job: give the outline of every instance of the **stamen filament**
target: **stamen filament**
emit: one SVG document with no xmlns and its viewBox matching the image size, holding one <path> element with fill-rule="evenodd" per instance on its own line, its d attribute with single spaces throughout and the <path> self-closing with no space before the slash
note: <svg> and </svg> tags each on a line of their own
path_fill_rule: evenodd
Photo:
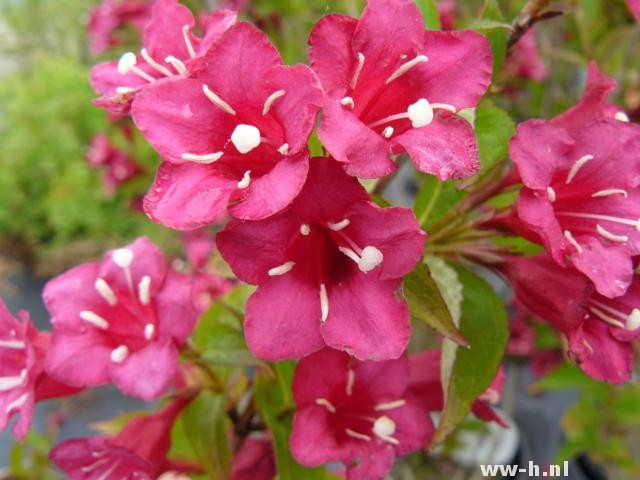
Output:
<svg viewBox="0 0 640 480">
<path fill-rule="evenodd" d="M 110 306 L 115 306 L 117 303 L 117 297 L 107 282 L 102 278 L 98 278 L 95 282 L 95 288 L 97 291 Z"/>
<path fill-rule="evenodd" d="M 579 171 L 586 163 L 594 158 L 593 155 L 585 155 L 577 160 L 573 165 L 569 171 L 565 183 L 567 184 L 571 183 Z"/>
<path fill-rule="evenodd" d="M 365 60 L 365 57 L 363 53 L 359 52 L 358 55 L 358 64 L 351 80 L 350 85 L 351 89 L 354 89 L 356 87 L 359 77 L 360 74 L 363 68 Z"/>
<path fill-rule="evenodd" d="M 613 318 L 609 316 L 605 313 L 598 309 L 594 307 L 590 307 L 590 311 L 596 316 L 607 323 L 613 326 L 624 329 L 625 325 L 620 321 Z"/>
<path fill-rule="evenodd" d="M 285 90 L 278 90 L 270 95 L 266 100 L 263 107 L 262 115 L 265 116 L 268 114 L 273 103 L 278 99 L 285 95 Z"/>
<path fill-rule="evenodd" d="M 202 87 L 203 92 L 212 103 L 224 111 L 230 114 L 235 116 L 236 112 L 228 103 L 223 100 L 216 94 L 204 83 Z"/>
<path fill-rule="evenodd" d="M 385 84 L 388 84 L 395 80 L 406 73 L 414 67 L 419 64 L 428 61 L 428 57 L 424 55 L 417 55 L 413 60 L 408 61 L 402 65 L 394 72 L 387 78 Z"/>
<path fill-rule="evenodd" d="M 610 189 L 606 189 L 602 190 L 596 192 L 591 195 L 592 198 L 604 197 L 617 194 L 621 194 L 626 198 L 628 198 L 628 192 L 623 189 L 619 189 L 614 188 Z"/>
<path fill-rule="evenodd" d="M 147 49 L 142 47 L 141 51 L 141 55 L 146 62 L 153 68 L 160 73 L 168 77 L 173 76 L 172 72 L 152 58 Z"/>
<path fill-rule="evenodd" d="M 635 227 L 640 232 L 640 219 L 636 220 L 626 219 L 624 218 L 605 215 L 585 213 L 575 212 L 556 212 L 556 215 L 597 220 L 600 220 L 627 225 Z"/>
<path fill-rule="evenodd" d="M 355 373 L 353 369 L 349 368 L 347 373 L 346 394 L 350 397 L 353 393 L 353 388 L 355 381 Z"/>
<path fill-rule="evenodd" d="M 582 248 L 580 244 L 576 241 L 572 234 L 569 230 L 565 230 L 564 232 L 564 236 L 571 245 L 575 247 L 578 252 L 578 253 L 582 253 Z"/>
<path fill-rule="evenodd" d="M 183 153 L 180 157 L 184 160 L 205 164 L 210 164 L 215 162 L 223 156 L 223 152 L 217 152 L 209 154 L 203 154 Z"/>
<path fill-rule="evenodd" d="M 316 402 L 317 405 L 324 406 L 328 411 L 332 413 L 336 413 L 336 409 L 332 403 L 328 400 L 324 398 L 317 398 L 315 402 Z"/>
<path fill-rule="evenodd" d="M 346 427 L 345 432 L 348 436 L 349 436 L 353 438 L 365 441 L 371 441 L 371 437 L 367 435 L 356 432 Z"/>
<path fill-rule="evenodd" d="M 279 266 L 272 268 L 268 270 L 268 275 L 271 276 L 277 276 L 282 275 L 287 273 L 294 267 L 295 263 L 294 261 L 289 261 Z"/>
<path fill-rule="evenodd" d="M 143 276 L 138 285 L 138 296 L 142 305 L 149 305 L 150 301 L 150 295 L 151 277 L 147 275 Z"/>
<path fill-rule="evenodd" d="M 596 227 L 597 232 L 603 237 L 614 242 L 625 243 L 629 240 L 629 237 L 625 235 L 621 235 L 615 234 L 607 230 L 599 224 L 597 224 Z"/>
<path fill-rule="evenodd" d="M 549 201 L 553 203 L 554 202 L 556 201 L 557 197 L 555 190 L 550 186 L 548 186 L 546 192 L 547 190 L 547 197 Z"/>
<path fill-rule="evenodd" d="M 375 406 L 375 410 L 378 411 L 384 411 L 391 410 L 402 407 L 406 404 L 406 400 L 402 399 L 400 399 L 395 401 L 389 402 L 381 403 Z"/>
<path fill-rule="evenodd" d="M 179 74 L 184 75 L 187 73 L 187 68 L 185 64 L 179 59 L 171 55 L 170 55 L 165 58 L 165 62 L 170 63 Z"/>
<path fill-rule="evenodd" d="M 0 348 L 12 349 L 19 350 L 26 348 L 26 343 L 22 341 L 16 340 L 0 340 Z"/>
<path fill-rule="evenodd" d="M 329 302 L 325 284 L 321 282 L 320 287 L 320 295 L 321 317 L 321 323 L 325 323 L 327 320 L 329 312 Z"/>
<path fill-rule="evenodd" d="M 328 222 L 327 225 L 330 229 L 337 232 L 345 228 L 350 224 L 350 220 L 346 218 L 336 223 Z"/>
<path fill-rule="evenodd" d="M 192 59 L 196 57 L 197 55 L 192 43 L 189 35 L 190 33 L 190 29 L 189 25 L 184 25 L 182 29 L 183 37 L 187 50 L 189 54 Z"/>
<path fill-rule="evenodd" d="M 102 317 L 91 311 L 85 311 L 80 311 L 79 315 L 81 319 L 102 330 L 108 330 L 109 325 L 108 321 Z"/>
</svg>

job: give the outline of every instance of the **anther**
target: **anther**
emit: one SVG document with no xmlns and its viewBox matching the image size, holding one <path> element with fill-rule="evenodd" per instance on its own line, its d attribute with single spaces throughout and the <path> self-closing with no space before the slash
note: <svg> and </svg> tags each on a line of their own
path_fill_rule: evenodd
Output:
<svg viewBox="0 0 640 480">
<path fill-rule="evenodd" d="M 434 115 L 433 110 L 427 99 L 422 98 L 408 107 L 407 112 L 408 116 L 412 123 L 413 128 L 420 128 L 429 125 L 433 121 Z"/>
<path fill-rule="evenodd" d="M 384 411 L 396 409 L 402 407 L 407 403 L 404 399 L 400 399 L 395 401 L 377 404 L 375 407 L 376 412 L 377 411 Z"/>
<path fill-rule="evenodd" d="M 268 114 L 273 103 L 278 99 L 285 95 L 285 90 L 278 90 L 270 95 L 266 100 L 263 107 L 262 115 L 264 116 Z"/>
<path fill-rule="evenodd" d="M 240 189 L 245 189 L 249 187 L 251 182 L 251 178 L 250 176 L 251 170 L 246 170 L 248 171 L 245 171 L 242 178 L 237 184 L 237 188 Z"/>
<path fill-rule="evenodd" d="M 591 195 L 592 198 L 604 197 L 619 194 L 623 195 L 626 199 L 628 197 L 628 193 L 626 190 L 622 189 L 610 188 L 612 189 L 607 189 L 601 190 L 596 192 Z"/>
<path fill-rule="evenodd" d="M 138 285 L 138 295 L 140 302 L 144 305 L 149 305 L 150 301 L 150 295 L 151 277 L 147 275 L 143 276 Z"/>
<path fill-rule="evenodd" d="M 112 256 L 114 263 L 121 268 L 128 268 L 131 264 L 134 258 L 134 252 L 127 248 L 121 248 L 113 251 Z"/>
<path fill-rule="evenodd" d="M 185 24 L 182 28 L 183 37 L 187 50 L 189 54 L 192 59 L 196 57 L 197 55 L 190 38 L 190 26 Z"/>
<path fill-rule="evenodd" d="M 345 96 L 347 97 L 342 98 L 340 102 L 342 106 L 347 107 L 351 108 L 349 109 L 354 109 L 355 105 L 353 98 L 349 96 Z"/>
<path fill-rule="evenodd" d="M 310 226 L 307 224 L 302 224 L 300 227 L 300 233 L 304 236 L 308 236 L 310 233 Z"/>
<path fill-rule="evenodd" d="M 155 78 L 151 76 L 140 68 L 136 66 L 137 62 L 136 55 L 132 52 L 128 52 L 123 54 L 118 63 L 117 70 L 121 75 L 125 75 L 131 72 L 136 74 L 147 81 L 151 83 L 155 82 Z"/>
<path fill-rule="evenodd" d="M 350 86 L 353 90 L 356 86 L 359 78 L 359 76 L 363 68 L 365 60 L 365 57 L 363 53 L 359 52 L 358 55 L 358 64 L 352 78 L 350 84 Z"/>
<path fill-rule="evenodd" d="M 174 68 L 179 74 L 184 75 L 187 73 L 187 68 L 185 64 L 179 59 L 171 55 L 170 55 L 165 58 L 165 62 L 171 64 Z"/>
<path fill-rule="evenodd" d="M 22 341 L 16 340 L 0 340 L 0 348 L 12 349 L 19 350 L 26 348 L 26 343 Z"/>
<path fill-rule="evenodd" d="M 336 223 L 328 222 L 327 225 L 331 230 L 335 231 L 339 231 L 345 228 L 350 224 L 350 220 L 346 218 Z"/>
<path fill-rule="evenodd" d="M 629 239 L 629 237 L 625 235 L 621 235 L 615 234 L 607 230 L 599 224 L 597 224 L 596 227 L 597 232 L 603 237 L 607 239 L 615 242 L 626 243 Z"/>
<path fill-rule="evenodd" d="M 383 254 L 380 250 L 373 246 L 366 246 L 362 251 L 361 257 L 359 263 L 358 261 L 358 266 L 361 271 L 366 273 L 374 269 L 381 264 L 384 258 Z"/>
<path fill-rule="evenodd" d="M 160 73 L 164 75 L 169 77 L 173 75 L 172 72 L 152 58 L 147 49 L 142 47 L 141 51 L 141 55 L 146 62 L 153 68 Z"/>
<path fill-rule="evenodd" d="M 215 93 L 204 83 L 202 87 L 203 92 L 212 103 L 224 111 L 230 114 L 235 116 L 236 112 L 228 103 L 223 100 Z"/>
<path fill-rule="evenodd" d="M 389 126 L 385 127 L 382 133 L 384 137 L 388 139 L 389 138 L 393 135 L 394 131 L 393 127 Z"/>
<path fill-rule="evenodd" d="M 569 171 L 565 183 L 568 184 L 573 180 L 579 171 L 586 163 L 595 157 L 592 155 L 584 155 L 579 159 L 575 162 Z"/>
<path fill-rule="evenodd" d="M 627 318 L 626 325 L 627 330 L 628 330 L 632 331 L 637 329 L 640 328 L 640 309 L 636 308 L 634 308 Z"/>
<path fill-rule="evenodd" d="M 116 88 L 116 94 L 121 95 L 125 95 L 134 91 L 134 89 L 130 87 L 128 87 L 120 86 Z"/>
<path fill-rule="evenodd" d="M 570 244 L 574 246 L 578 252 L 578 253 L 582 253 L 582 248 L 578 242 L 575 239 L 572 234 L 569 230 L 565 230 L 564 232 L 564 236 Z"/>
<path fill-rule="evenodd" d="M 109 326 L 109 322 L 102 317 L 91 311 L 84 310 L 79 313 L 80 318 L 85 321 L 102 330 L 107 330 Z"/>
<path fill-rule="evenodd" d="M 27 377 L 27 370 L 23 369 L 19 376 L 12 376 L 0 377 L 0 392 L 8 391 L 23 385 Z"/>
<path fill-rule="evenodd" d="M 281 265 L 270 269 L 268 271 L 268 275 L 271 276 L 277 276 L 282 275 L 287 273 L 294 267 L 295 263 L 294 261 L 288 261 Z"/>
<path fill-rule="evenodd" d="M 127 358 L 129 356 L 129 352 L 128 348 L 124 345 L 120 345 L 111 352 L 111 361 L 114 363 L 120 364 L 124 362 Z"/>
<path fill-rule="evenodd" d="M 97 278 L 94 285 L 97 291 L 107 303 L 111 306 L 115 306 L 118 302 L 117 297 L 111 288 L 106 281 L 102 278 Z"/>
<path fill-rule="evenodd" d="M 145 327 L 144 331 L 144 335 L 146 340 L 152 340 L 153 337 L 155 333 L 155 326 L 152 324 L 147 324 Z"/>
<path fill-rule="evenodd" d="M 289 144 L 287 143 L 285 143 L 278 148 L 278 152 L 282 155 L 288 155 L 289 151 Z"/>
<path fill-rule="evenodd" d="M 249 152 L 260 145 L 261 140 L 260 137 L 260 131 L 255 126 L 244 124 L 238 124 L 235 128 L 231 136 L 231 141 L 240 153 L 245 154 Z"/>
<path fill-rule="evenodd" d="M 626 113 L 622 111 L 618 111 L 614 116 L 615 119 L 619 121 L 625 122 L 629 122 L 630 120 Z"/>
<path fill-rule="evenodd" d="M 408 61 L 402 65 L 391 75 L 386 80 L 385 84 L 388 84 L 395 80 L 406 73 L 417 65 L 424 62 L 428 61 L 428 57 L 424 55 L 417 55 L 413 60 Z"/>
<path fill-rule="evenodd" d="M 547 197 L 550 202 L 555 202 L 557 197 L 555 190 L 550 186 L 546 188 L 547 196 Z"/>
<path fill-rule="evenodd" d="M 396 430 L 396 425 L 393 420 L 386 416 L 382 416 L 375 420 L 373 427 L 373 431 L 379 438 L 395 445 L 399 444 L 398 440 L 392 437 Z"/>
<path fill-rule="evenodd" d="M 317 398 L 315 402 L 316 402 L 317 405 L 324 406 L 328 411 L 332 413 L 336 413 L 336 409 L 332 403 L 328 400 L 324 398 Z"/>
<path fill-rule="evenodd" d="M 210 164 L 215 162 L 223 156 L 223 152 L 216 152 L 209 154 L 203 154 L 183 153 L 181 156 L 182 159 L 188 161 L 205 164 Z"/>
<path fill-rule="evenodd" d="M 320 286 L 320 290 L 319 297 L 320 295 L 321 317 L 321 323 L 325 323 L 327 320 L 329 312 L 329 302 L 325 284 L 321 282 Z"/>
</svg>

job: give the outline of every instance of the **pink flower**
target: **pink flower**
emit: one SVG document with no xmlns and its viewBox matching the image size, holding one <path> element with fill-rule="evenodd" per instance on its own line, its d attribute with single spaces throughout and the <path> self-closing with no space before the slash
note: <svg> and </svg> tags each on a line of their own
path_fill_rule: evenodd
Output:
<svg viewBox="0 0 640 480">
<path fill-rule="evenodd" d="M 629 9 L 633 14 L 636 19 L 636 20 L 640 21 L 640 0 L 626 0 L 627 5 Z"/>
<path fill-rule="evenodd" d="M 259 286 L 246 305 L 245 333 L 249 347 L 257 357 L 268 360 L 281 360 L 305 356 L 327 345 L 340 350 L 345 350 L 360 359 L 381 360 L 400 357 L 407 345 L 410 332 L 408 307 L 401 294 L 402 277 L 410 272 L 421 258 L 426 237 L 410 210 L 398 207 L 383 209 L 370 202 L 366 192 L 356 179 L 345 174 L 339 163 L 327 158 L 313 158 L 304 188 L 289 209 L 268 219 L 255 222 L 232 221 L 218 236 L 217 241 L 221 253 L 239 279 Z"/>
<path fill-rule="evenodd" d="M 630 284 L 633 270 L 631 256 L 640 254 L 640 158 L 637 153 L 640 148 L 640 127 L 611 117 L 615 115 L 605 99 L 611 84 L 592 65 L 589 83 L 582 101 L 574 108 L 550 121 L 530 119 L 519 126 L 516 135 L 510 142 L 510 154 L 518 168 L 524 186 L 515 207 L 523 234 L 533 240 L 541 242 L 559 265 L 565 265 L 567 260 L 591 279 L 601 294 L 610 297 L 622 295 Z"/>
<path fill-rule="evenodd" d="M 507 75 L 540 82 L 544 80 L 547 76 L 547 68 L 540 55 L 536 38 L 535 30 L 530 29 L 515 45 L 510 51 L 503 68 Z"/>
<path fill-rule="evenodd" d="M 405 355 L 398 359 L 378 362 L 363 362 L 350 358 L 347 354 L 329 349 L 324 349 L 298 362 L 293 382 L 293 393 L 297 409 L 290 439 L 290 445 L 293 456 L 302 466 L 315 467 L 330 462 L 341 461 L 347 468 L 347 480 L 382 480 L 392 467 L 396 457 L 422 449 L 434 431 L 428 414 L 407 390 L 409 383 L 409 363 Z"/>
<path fill-rule="evenodd" d="M 441 350 L 424 352 L 410 357 L 410 382 L 409 391 L 420 403 L 425 411 L 434 412 L 443 410 L 444 406 L 443 388 L 441 381 Z M 504 382 L 506 377 L 504 371 L 501 367 L 492 383 L 484 393 L 473 403 L 471 411 L 477 417 L 485 421 L 493 421 L 506 428 L 508 424 L 493 410 L 492 405 L 496 405 L 501 399 Z"/>
<path fill-rule="evenodd" d="M 621 383 L 629 380 L 633 366 L 633 341 L 640 338 L 640 277 L 636 275 L 626 294 L 611 300 L 595 291 L 588 279 L 575 270 L 559 267 L 547 254 L 533 257 L 516 257 L 509 259 L 506 270 L 519 301 L 538 317 L 549 322 L 567 337 L 569 356 L 590 376 L 613 383 Z"/>
<path fill-rule="evenodd" d="M 437 0 L 437 7 L 440 18 L 440 21 L 442 30 L 455 30 L 455 19 L 457 7 L 457 0 Z"/>
<path fill-rule="evenodd" d="M 51 460 L 73 480 L 123 479 L 130 480 L 152 480 L 175 466 L 166 459 L 171 446 L 171 431 L 178 415 L 188 403 L 188 399 L 177 399 L 162 409 L 150 415 L 133 419 L 114 437 L 99 436 L 68 440 L 56 446 L 50 453 Z"/>
<path fill-rule="evenodd" d="M 86 159 L 88 164 L 93 167 L 105 167 L 105 171 L 103 177 L 103 181 L 108 192 L 112 193 L 119 187 L 142 173 L 142 169 L 125 153 L 113 146 L 105 134 L 99 134 L 93 138 Z"/>
<path fill-rule="evenodd" d="M 318 133 L 319 138 L 332 156 L 345 164 L 348 174 L 366 178 L 375 178 L 387 175 L 397 167 L 388 155 L 407 152 L 418 169 L 443 179 L 468 177 L 477 172 L 479 165 L 476 139 L 471 125 L 456 113 L 462 109 L 476 106 L 491 81 L 492 63 L 490 46 L 486 38 L 472 31 L 447 32 L 424 30 L 423 16 L 413 0 L 370 0 L 359 21 L 345 15 L 329 15 L 319 21 L 310 35 L 310 61 L 328 95 Z"/>
<path fill-rule="evenodd" d="M 236 453 L 232 463 L 230 475 L 230 480 L 273 480 L 276 474 L 276 468 L 271 438 L 264 435 L 262 436 L 250 436 L 245 439 L 241 447 Z"/>
<path fill-rule="evenodd" d="M 201 67 L 185 78 L 157 83 L 137 95 L 132 112 L 134 120 L 147 139 L 166 160 L 160 167 L 154 184 L 145 200 L 145 211 L 156 221 L 172 228 L 193 229 L 213 223 L 224 214 L 230 202 L 229 213 L 238 218 L 255 220 L 270 216 L 288 206 L 301 189 L 308 170 L 307 142 L 322 100 L 322 92 L 313 71 L 303 65 L 288 67 L 283 65 L 279 54 L 264 34 L 250 24 L 240 23 L 230 28 L 220 41 L 211 48 L 199 63 Z"/>
<path fill-rule="evenodd" d="M 184 76 L 198 64 L 198 60 L 237 19 L 237 14 L 230 10 L 218 10 L 204 17 L 202 28 L 204 34 L 202 38 L 194 35 L 195 20 L 189 9 L 174 0 L 158 0 L 153 6 L 150 19 L 143 33 L 143 47 L 138 55 L 132 52 L 125 53 L 118 62 L 111 61 L 96 65 L 91 71 L 91 85 L 102 97 L 95 101 L 96 105 L 106 108 L 111 112 L 119 114 L 128 113 L 132 100 L 138 92 L 161 79 Z"/>
<path fill-rule="evenodd" d="M 97 56 L 101 54 L 109 48 L 119 44 L 119 40 L 115 34 L 116 30 L 128 24 L 132 25 L 139 32 L 143 31 L 149 19 L 153 2 L 148 0 L 103 0 L 102 3 L 92 9 L 90 16 L 88 28 L 91 55 Z"/>
<path fill-rule="evenodd" d="M 4 302 L 0 298 L 0 431 L 5 429 L 10 418 L 14 415 L 20 415 L 19 419 L 13 428 L 13 433 L 19 439 L 23 441 L 30 428 L 36 401 L 62 397 L 76 393 L 78 389 L 73 389 L 52 380 L 43 371 L 45 353 L 50 339 L 48 334 L 37 331 L 30 321 L 28 312 L 24 311 L 18 313 L 19 320 L 15 319 L 8 310 Z"/>
<path fill-rule="evenodd" d="M 167 268 L 161 251 L 146 238 L 140 238 L 130 245 L 107 253 L 101 262 L 83 264 L 51 280 L 45 287 L 43 298 L 52 318 L 54 329 L 51 346 L 46 359 L 46 368 L 51 376 L 70 385 L 80 387 L 95 387 L 113 382 L 123 393 L 147 400 L 156 399 L 165 392 L 174 379 L 178 360 L 178 347 L 183 344 L 194 328 L 197 318 L 197 312 L 192 301 L 191 286 L 187 276 Z"/>
</svg>

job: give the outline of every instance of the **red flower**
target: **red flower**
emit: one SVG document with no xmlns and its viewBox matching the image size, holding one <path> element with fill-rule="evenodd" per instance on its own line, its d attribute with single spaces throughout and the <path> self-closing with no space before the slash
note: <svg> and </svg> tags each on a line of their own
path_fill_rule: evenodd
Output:
<svg viewBox="0 0 640 480">
<path fill-rule="evenodd" d="M 231 201 L 230 213 L 237 218 L 256 220 L 267 217 L 285 208 L 300 191 L 308 170 L 307 142 L 322 100 L 322 92 L 312 71 L 304 65 L 285 67 L 279 55 L 263 33 L 249 24 L 242 23 L 230 28 L 220 41 L 211 48 L 199 63 L 200 67 L 185 78 L 155 83 L 137 96 L 132 112 L 134 120 L 147 139 L 166 160 L 159 169 L 155 183 L 145 200 L 145 211 L 156 221 L 172 228 L 193 229 L 212 223 L 226 212 L 227 206 Z"/>
<path fill-rule="evenodd" d="M 102 97 L 95 101 L 96 105 L 106 108 L 114 114 L 128 113 L 132 100 L 138 92 L 159 80 L 176 76 L 184 76 L 197 64 L 199 59 L 237 19 L 237 14 L 230 10 L 219 10 L 203 17 L 202 28 L 204 34 L 202 38 L 195 36 L 193 32 L 195 21 L 189 9 L 174 0 L 158 0 L 153 6 L 150 19 L 143 33 L 143 47 L 138 55 L 132 52 L 125 53 L 118 62 L 107 62 L 96 65 L 91 72 L 91 85 Z"/>
<path fill-rule="evenodd" d="M 347 479 L 352 480 L 382 480 L 391 468 L 396 457 L 422 449 L 433 432 L 433 426 L 427 412 L 408 391 L 409 381 L 409 363 L 405 355 L 396 360 L 376 362 L 363 362 L 350 358 L 347 354 L 329 349 L 324 349 L 300 361 L 297 367 L 293 382 L 293 392 L 297 410 L 295 415 L 290 445 L 293 456 L 302 466 L 315 467 L 330 462 L 341 461 L 347 468 Z"/>
<path fill-rule="evenodd" d="M 94 137 L 91 143 L 86 159 L 88 164 L 93 167 L 105 167 L 105 171 L 103 175 L 103 181 L 108 192 L 112 193 L 119 187 L 142 173 L 142 169 L 125 153 L 113 146 L 105 134 L 101 134 Z"/>
<path fill-rule="evenodd" d="M 569 355 L 589 376 L 613 383 L 629 381 L 633 366 L 633 342 L 640 337 L 640 277 L 636 274 L 626 294 L 612 300 L 596 292 L 588 279 L 575 270 L 559 267 L 547 254 L 533 257 L 515 257 L 508 260 L 507 273 L 519 301 L 536 316 L 547 321 L 566 336 L 568 341 Z"/>
<path fill-rule="evenodd" d="M 367 193 L 357 180 L 346 175 L 338 163 L 328 158 L 313 158 L 305 187 L 289 209 L 268 219 L 255 222 L 232 221 L 216 239 L 221 253 L 239 279 L 259 286 L 246 305 L 245 333 L 249 347 L 256 356 L 268 360 L 280 360 L 305 356 L 327 345 L 340 350 L 345 350 L 358 358 L 380 360 L 399 357 L 406 347 L 410 332 L 408 308 L 400 292 L 402 277 L 412 270 L 421 257 L 426 236 L 421 230 L 412 211 L 399 207 L 383 209 L 370 202 Z"/>
<path fill-rule="evenodd" d="M 520 125 L 516 135 L 510 142 L 510 154 L 516 164 L 524 186 L 520 193 L 516 208 L 523 234 L 533 240 L 542 242 L 559 265 L 565 265 L 567 257 L 575 267 L 591 279 L 600 293 L 609 297 L 615 297 L 625 292 L 632 279 L 632 256 L 640 253 L 640 141 L 640 127 L 614 118 L 622 118 L 616 108 L 606 103 L 606 96 L 615 84 L 598 72 L 592 64 L 588 84 L 582 100 L 577 106 L 550 121 L 530 120 Z"/>
<path fill-rule="evenodd" d="M 329 15 L 318 22 L 310 36 L 310 61 L 328 95 L 318 133 L 319 138 L 332 156 L 345 164 L 349 174 L 365 178 L 381 177 L 395 170 L 396 166 L 388 155 L 406 151 L 420 171 L 433 174 L 442 179 L 467 177 L 477 172 L 479 166 L 476 140 L 471 125 L 457 114 L 462 108 L 475 107 L 491 81 L 492 63 L 489 43 L 483 36 L 471 31 L 447 32 L 424 30 L 423 18 L 414 0 L 370 0 L 359 21 L 345 15 Z"/>
<path fill-rule="evenodd" d="M 117 45 L 119 41 L 115 34 L 116 29 L 128 24 L 132 25 L 135 29 L 142 33 L 150 17 L 153 2 L 149 0 L 103 0 L 100 4 L 92 9 L 90 16 L 88 27 L 91 55 L 96 56 L 101 54 L 109 48 Z"/>
<path fill-rule="evenodd" d="M 123 393 L 147 400 L 156 399 L 165 392 L 174 379 L 178 360 L 178 349 L 191 333 L 197 320 L 197 312 L 192 301 L 191 286 L 187 276 L 167 268 L 161 251 L 146 238 L 140 238 L 129 246 L 109 252 L 101 262 L 83 264 L 53 279 L 44 287 L 44 301 L 51 315 L 54 328 L 51 346 L 46 358 L 46 369 L 51 376 L 70 385 L 81 387 L 94 387 L 113 382 Z"/>
</svg>

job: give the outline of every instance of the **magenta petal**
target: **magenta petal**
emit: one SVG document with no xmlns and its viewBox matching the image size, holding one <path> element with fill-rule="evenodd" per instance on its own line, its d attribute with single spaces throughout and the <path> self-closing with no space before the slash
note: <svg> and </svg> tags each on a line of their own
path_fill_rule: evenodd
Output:
<svg viewBox="0 0 640 480">
<path fill-rule="evenodd" d="M 175 165 L 165 162 L 160 165 L 153 185 L 145 197 L 144 202 L 144 209 L 151 219 L 170 228 L 185 230 L 190 230 L 214 223 L 225 215 L 228 201 L 231 194 L 236 188 L 237 180 L 216 175 L 216 170 L 210 166 L 191 163 L 180 165 Z"/>
<path fill-rule="evenodd" d="M 555 217 L 553 208 L 550 202 L 546 199 L 541 199 L 532 191 L 525 188 L 520 193 L 516 206 L 518 215 L 522 223 L 530 230 L 540 237 L 546 248 L 559 265 L 565 265 L 563 249 L 565 244 L 565 239 L 560 225 Z"/>
<path fill-rule="evenodd" d="M 409 395 L 404 406 L 394 409 L 388 412 L 388 416 L 396 423 L 396 431 L 393 436 L 399 441 L 399 445 L 395 447 L 397 455 L 403 455 L 423 449 L 433 433 L 435 429 L 428 412 L 422 408 L 422 404 Z"/>
<path fill-rule="evenodd" d="M 176 372 L 178 361 L 178 353 L 171 339 L 164 342 L 157 341 L 151 343 L 143 349 L 133 353 L 121 364 L 110 363 L 109 374 L 110 379 L 124 394 L 134 396 L 147 401 L 152 401 L 158 399 L 170 387 Z"/>
<path fill-rule="evenodd" d="M 393 360 L 389 360 L 382 362 L 366 362 L 356 363 L 354 367 L 354 385 L 353 387 L 355 391 L 366 391 L 374 399 L 379 403 L 395 401 L 403 396 L 409 382 L 410 375 L 409 362 L 405 355 Z"/>
<path fill-rule="evenodd" d="M 290 439 L 291 453 L 298 463 L 308 467 L 317 467 L 329 462 L 339 460 L 344 456 L 346 444 L 338 442 L 332 434 L 333 424 L 329 413 L 326 408 L 316 405 L 312 405 L 297 412 L 294 418 L 293 429 Z"/>
<path fill-rule="evenodd" d="M 295 157 L 285 157 L 281 160 L 266 174 L 253 180 L 247 190 L 246 196 L 238 203 L 229 209 L 230 214 L 239 219 L 252 220 L 259 220 L 270 216 L 286 208 L 298 194 L 304 185 L 309 167 L 309 157 L 306 151 Z"/>
<path fill-rule="evenodd" d="M 33 395 L 29 395 L 24 403 L 19 408 L 19 418 L 13 427 L 12 431 L 16 438 L 22 442 L 30 430 L 35 409 L 35 401 Z M 7 408 L 7 405 L 3 405 L 0 401 L 0 412 Z M 2 420 L 0 420 L 0 431 L 4 429 L 4 425 L 1 424 Z M 13 401 L 19 401 L 19 397 L 12 400 Z M 3 403 L 9 404 L 8 401 Z"/>
<path fill-rule="evenodd" d="M 183 344 L 193 331 L 195 327 L 198 317 L 198 312 L 195 307 L 191 297 L 192 285 L 189 276 L 170 270 L 167 274 L 162 291 L 155 296 L 154 301 L 156 310 L 158 315 L 159 329 L 163 335 L 169 336 L 179 345 Z"/>
<path fill-rule="evenodd" d="M 96 387 L 108 383 L 108 369 L 112 348 L 102 336 L 93 329 L 87 329 L 84 334 L 69 335 L 58 333 L 54 334 L 45 361 L 45 368 L 48 374 L 57 381 L 73 387 Z"/>
<path fill-rule="evenodd" d="M 412 128 L 394 138 L 394 142 L 402 146 L 409 156 L 418 170 L 437 176 L 440 180 L 457 179 L 465 178 L 474 175 L 480 168 L 477 144 L 473 129 L 467 121 L 455 115 L 447 115 L 435 120 L 429 125 L 421 128 Z"/>
<path fill-rule="evenodd" d="M 409 310 L 399 291 L 402 279 L 381 280 L 374 275 L 362 273 L 354 268 L 341 281 L 327 286 L 329 305 L 328 318 L 322 329 L 322 334 L 328 346 L 346 351 L 360 360 L 373 360 L 377 361 L 398 358 L 404 351 L 408 343 L 410 333 Z"/>
<path fill-rule="evenodd" d="M 183 35 L 182 28 L 186 25 L 192 28 L 195 22 L 190 10 L 186 6 L 182 5 L 176 0 L 157 0 L 153 7 L 151 18 L 144 32 L 144 45 L 147 49 L 154 60 L 161 64 L 165 64 L 164 60 L 168 56 L 173 56 L 184 61 L 190 58 Z"/>
<path fill-rule="evenodd" d="M 629 9 L 633 14 L 635 16 L 636 20 L 640 22 L 640 0 L 626 0 L 627 5 Z"/>
<path fill-rule="evenodd" d="M 133 73 L 123 75 L 118 72 L 118 62 L 113 61 L 96 64 L 91 70 L 90 81 L 91 85 L 95 91 L 107 97 L 111 97 L 116 96 L 118 87 L 135 88 L 143 86 L 149 83 L 139 76 Z"/>
<path fill-rule="evenodd" d="M 361 443 L 351 454 L 351 458 L 347 465 L 347 476 L 348 480 L 384 480 L 392 468 L 396 457 L 395 449 L 389 444 L 381 444 L 368 442 L 366 443 Z"/>
<path fill-rule="evenodd" d="M 238 14 L 236 11 L 228 9 L 218 9 L 205 16 L 201 21 L 203 24 L 204 35 L 199 46 L 199 52 L 207 52 L 222 36 L 226 30 L 227 30 L 236 23 Z"/>
<path fill-rule="evenodd" d="M 319 289 L 308 277 L 308 273 L 300 272 L 297 264 L 290 272 L 284 275 L 269 277 L 262 283 L 246 304 L 245 334 L 248 345 L 253 354 L 262 359 L 270 361 L 278 361 L 306 356 L 323 347 L 324 343 L 319 329 L 321 316 Z M 286 308 L 282 307 L 286 302 Z"/>
<path fill-rule="evenodd" d="M 292 390 L 297 408 L 302 409 L 309 406 L 316 405 L 316 398 L 330 398 L 333 392 L 339 390 L 345 390 L 348 379 L 346 373 L 349 367 L 350 358 L 346 353 L 328 348 L 323 349 L 310 355 L 298 363 L 294 376 Z M 356 377 L 358 388 L 367 386 L 373 378 L 370 374 L 368 380 L 363 372 L 362 378 Z M 381 369 L 377 369 L 374 373 L 379 373 Z M 394 372 L 390 368 L 388 372 Z M 385 382 L 378 382 L 385 385 Z M 366 372 L 370 372 L 370 368 Z"/>
</svg>

